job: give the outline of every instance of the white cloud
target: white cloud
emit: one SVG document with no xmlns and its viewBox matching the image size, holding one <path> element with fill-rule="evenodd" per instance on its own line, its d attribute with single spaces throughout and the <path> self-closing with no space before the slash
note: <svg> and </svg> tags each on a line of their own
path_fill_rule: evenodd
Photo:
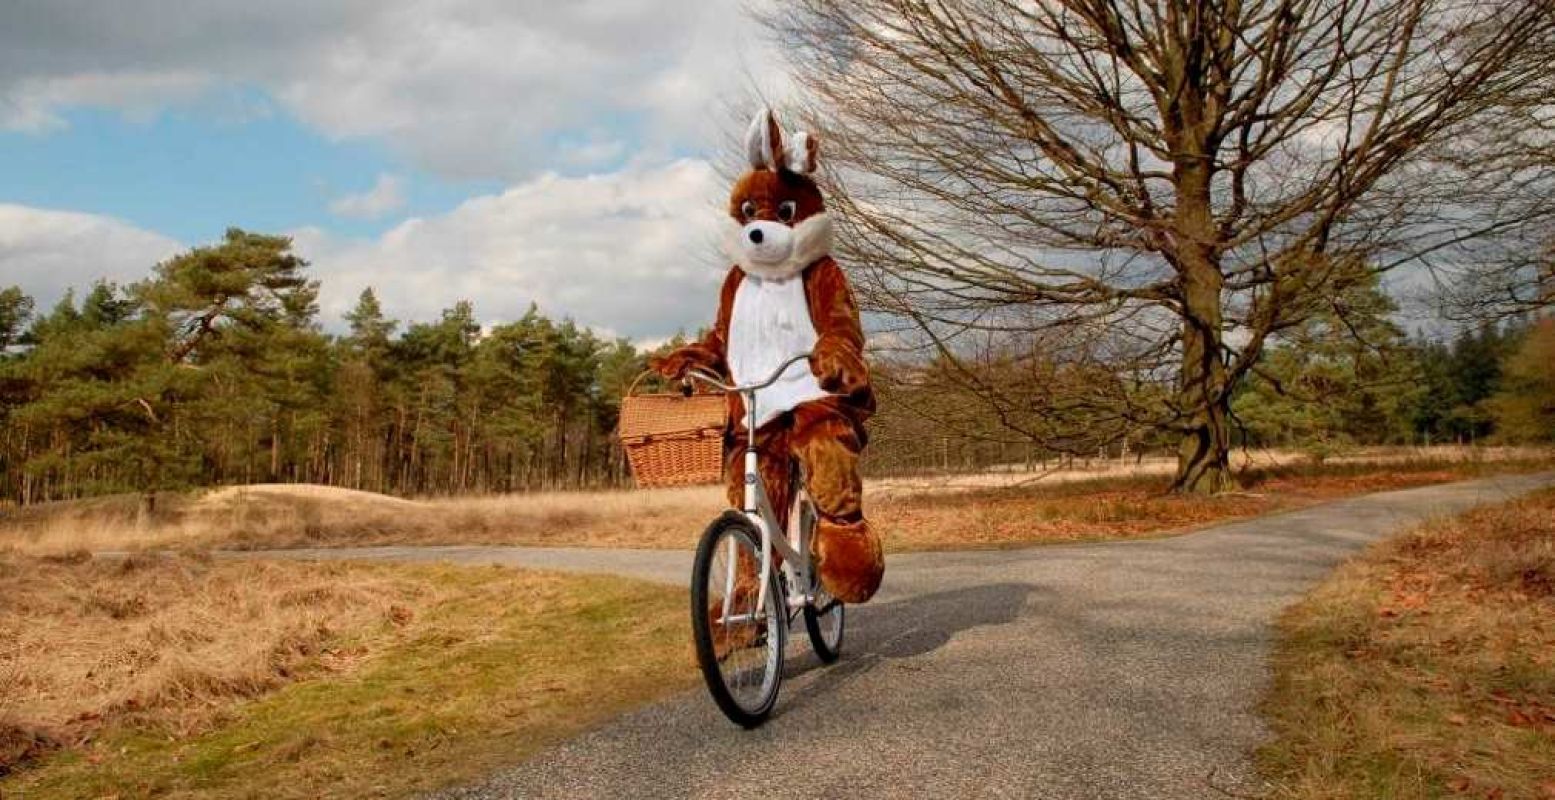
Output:
<svg viewBox="0 0 1555 800">
<path fill-rule="evenodd" d="M 515 320 L 534 302 L 549 317 L 567 317 L 607 335 L 622 335 L 637 341 L 658 341 L 680 330 L 691 332 L 711 322 L 716 309 L 718 287 L 727 268 L 716 244 L 723 225 L 724 182 L 706 160 L 684 159 L 664 165 L 577 178 L 545 174 L 496 194 L 472 198 L 446 214 L 406 220 L 374 239 L 344 238 L 311 228 L 292 232 L 296 252 L 312 262 L 312 275 L 322 281 L 320 304 L 324 326 L 336 330 L 364 287 L 373 286 L 389 314 L 406 321 L 429 321 L 461 299 L 474 302 L 478 317 L 487 323 Z M 185 244 L 108 216 L 0 204 L 0 286 L 18 284 L 46 310 L 69 288 L 83 289 L 101 277 L 123 283 L 147 278 L 155 264 L 187 248 Z"/>
<path fill-rule="evenodd" d="M 408 0 L 274 0 L 264 3 L 188 3 L 183 0 L 11 0 L 0 7 L 0 127 L 44 133 L 67 124 L 59 111 L 78 105 L 109 107 L 140 116 L 167 105 L 201 101 L 237 87 L 258 87 L 296 117 L 332 138 L 378 137 L 422 167 L 453 178 L 520 180 L 562 163 L 594 168 L 626 149 L 666 153 L 705 149 L 722 127 L 718 106 L 751 83 L 770 84 L 781 71 L 738 0 L 460 0 L 435 4 Z"/>
<path fill-rule="evenodd" d="M 46 135 L 70 123 L 65 111 L 86 105 L 144 118 L 171 107 L 239 120 L 285 112 L 333 140 L 368 138 L 385 144 L 407 163 L 448 178 L 496 180 L 508 190 L 471 199 L 445 214 L 405 220 L 379 237 L 358 240 L 311 228 L 294 231 L 299 252 L 316 263 L 325 323 L 333 328 L 364 286 L 374 286 L 391 312 L 404 320 L 427 320 L 458 299 L 472 299 L 484 321 L 515 319 L 534 301 L 549 314 L 642 340 L 707 324 L 724 268 L 714 246 L 726 186 L 706 160 L 675 158 L 713 151 L 751 112 L 743 92 L 752 85 L 773 98 L 786 94 L 785 68 L 745 12 L 769 0 L 458 0 L 430 4 L 417 0 L 270 0 L 264 3 L 188 3 L 184 0 L 8 0 L 0 5 L 0 127 Z M 102 217 L 72 215 L 91 233 L 40 233 L 29 240 L 27 257 L 0 249 L 0 270 L 42 297 L 99 276 L 140 279 L 155 261 L 178 249 L 171 239 Z M 404 207 L 405 185 L 386 173 L 367 192 L 337 197 L 330 210 L 337 215 L 380 218 Z M 0 218 L 0 238 L 27 226 Z"/>
<path fill-rule="evenodd" d="M 365 192 L 343 196 L 330 203 L 329 210 L 335 215 L 344 217 L 362 219 L 377 219 L 405 207 L 406 201 L 401 179 L 394 175 L 386 173 L 379 175 L 374 185 Z"/>
<path fill-rule="evenodd" d="M 166 105 L 194 101 L 206 93 L 211 83 L 210 76 L 190 71 L 149 71 L 120 73 L 84 72 L 46 78 L 33 78 L 16 81 L 7 88 L 0 82 L 0 128 L 38 134 L 66 128 L 67 124 L 58 111 L 73 106 L 113 107 L 130 119 L 144 120 Z"/>
<path fill-rule="evenodd" d="M 156 264 L 181 250 L 181 245 L 174 240 L 110 217 L 0 203 L 0 286 L 18 285 L 35 299 L 40 311 L 49 309 L 69 289 L 83 290 L 101 277 L 123 284 L 145 278 Z"/>
<path fill-rule="evenodd" d="M 294 232 L 297 252 L 314 263 L 313 273 L 322 280 L 321 309 L 327 324 L 333 325 L 354 304 L 363 287 L 372 286 L 389 313 L 406 320 L 430 320 L 459 300 L 472 300 L 482 321 L 516 320 L 534 302 L 550 317 L 570 316 L 583 325 L 637 339 L 666 336 L 680 329 L 692 331 L 710 322 L 716 309 L 716 294 L 725 269 L 715 244 L 723 218 L 718 205 L 726 187 L 706 161 L 688 159 L 653 168 L 631 168 L 609 174 L 571 178 L 548 173 L 495 194 L 470 199 L 444 215 L 406 220 L 375 239 L 343 239 L 312 228 Z"/>
</svg>

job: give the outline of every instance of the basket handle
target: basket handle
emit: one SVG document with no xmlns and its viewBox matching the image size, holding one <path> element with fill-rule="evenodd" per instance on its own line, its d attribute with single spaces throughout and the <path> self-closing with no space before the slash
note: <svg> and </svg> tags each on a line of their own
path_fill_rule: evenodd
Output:
<svg viewBox="0 0 1555 800">
<path fill-rule="evenodd" d="M 649 369 L 639 373 L 629 386 L 624 396 L 629 397 L 635 396 L 635 392 L 642 381 L 649 376 L 658 374 L 655 370 Z M 687 398 L 699 392 L 697 392 L 687 385 L 683 384 L 679 393 Z"/>
<path fill-rule="evenodd" d="M 625 396 L 629 397 L 633 396 L 640 383 L 650 375 L 657 374 L 655 370 L 647 369 L 638 374 L 631 383 L 626 391 Z"/>
</svg>

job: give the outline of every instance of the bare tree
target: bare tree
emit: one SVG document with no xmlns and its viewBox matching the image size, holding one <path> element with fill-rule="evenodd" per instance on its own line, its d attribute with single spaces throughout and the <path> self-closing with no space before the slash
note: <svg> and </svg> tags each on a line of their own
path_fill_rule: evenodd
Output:
<svg viewBox="0 0 1555 800">
<path fill-rule="evenodd" d="M 1555 103 L 1543 92 L 1509 99 L 1507 103 L 1442 148 L 1441 161 L 1459 165 L 1468 160 L 1477 183 L 1471 194 L 1503 224 L 1496 237 L 1468 237 L 1430 259 L 1439 307 L 1445 317 L 1462 322 L 1480 322 L 1527 315 L 1555 307 Z M 1531 46 L 1537 49 L 1533 57 L 1546 65 L 1555 64 L 1555 43 L 1547 38 Z"/>
<path fill-rule="evenodd" d="M 1082 325 L 1026 332 L 969 332 L 960 337 L 955 357 L 923 358 L 920 352 L 893 354 L 888 350 L 874 354 L 882 408 L 873 423 L 872 438 L 876 447 L 910 453 L 919 447 L 903 439 L 927 430 L 933 440 L 920 445 L 934 448 L 949 438 L 984 453 L 1014 454 L 1013 461 L 1050 456 L 1093 457 L 1117 444 L 1136 448 L 1148 436 L 1161 401 L 1163 382 L 1154 374 L 1157 357 L 1131 352 L 1132 339 Z"/>
<path fill-rule="evenodd" d="M 1212 493 L 1230 487 L 1230 395 L 1255 366 L 1269 338 L 1336 302 L 1353 283 L 1514 227 L 1521 211 L 1475 203 L 1479 164 L 1450 146 L 1480 123 L 1545 101 L 1554 13 L 1548 0 L 794 0 L 766 20 L 788 47 L 811 125 L 828 147 L 833 201 L 847 218 L 843 247 L 874 309 L 907 319 L 944 358 L 959 359 L 968 333 L 1015 333 L 1073 324 L 1110 327 L 1138 340 L 1129 360 L 1152 353 L 1170 360 L 1173 390 L 1150 422 L 1181 436 L 1177 490 Z"/>
<path fill-rule="evenodd" d="M 1472 248 L 1470 260 L 1454 262 L 1438 270 L 1440 278 L 1434 288 L 1443 316 L 1452 321 L 1471 324 L 1530 316 L 1555 307 L 1555 231 L 1544 242 L 1515 238 L 1506 242 L 1496 241 Z"/>
</svg>

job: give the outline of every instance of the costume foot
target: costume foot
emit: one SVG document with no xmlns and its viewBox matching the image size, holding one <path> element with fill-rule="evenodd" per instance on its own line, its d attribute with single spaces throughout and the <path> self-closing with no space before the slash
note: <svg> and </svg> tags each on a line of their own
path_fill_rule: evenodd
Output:
<svg viewBox="0 0 1555 800">
<path fill-rule="evenodd" d="M 813 551 L 823 587 L 835 598 L 845 603 L 853 604 L 866 602 L 875 594 L 883 578 L 884 566 L 883 552 L 880 541 L 865 520 L 848 523 L 839 523 L 822 520 L 818 523 Z"/>
</svg>

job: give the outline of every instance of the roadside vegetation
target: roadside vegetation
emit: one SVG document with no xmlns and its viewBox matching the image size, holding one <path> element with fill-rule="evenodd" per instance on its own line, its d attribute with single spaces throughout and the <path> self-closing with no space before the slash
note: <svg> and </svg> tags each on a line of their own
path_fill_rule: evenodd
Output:
<svg viewBox="0 0 1555 800">
<path fill-rule="evenodd" d="M 0 606 L 0 795 L 7 797 L 399 797 L 477 776 L 693 679 L 686 653 L 683 592 L 630 581 L 495 568 L 213 560 L 180 555 L 95 559 L 82 555 L 47 559 L 0 551 L 0 577 L 7 588 Z"/>
<path fill-rule="evenodd" d="M 704 526 L 725 502 L 721 487 L 698 487 L 645 491 L 554 492 L 409 500 L 324 486 L 274 484 L 165 496 L 152 524 L 145 523 L 133 494 L 29 507 L 0 522 L 0 543 L 35 554 L 146 549 L 269 548 L 475 544 L 691 549 Z M 869 482 L 866 499 L 891 551 L 1008 547 L 1056 542 L 1128 538 L 1186 532 L 1206 524 L 1279 511 L 1355 494 L 1425 485 L 1493 474 L 1555 468 L 1555 454 L 1540 449 L 1458 450 L 1435 456 L 1379 452 L 1368 459 L 1317 464 L 1301 460 L 1250 467 L 1238 473 L 1245 490 L 1216 496 L 1171 494 L 1169 472 L 1116 475 L 989 473 L 945 479 L 896 479 Z"/>
<path fill-rule="evenodd" d="M 1380 545 L 1345 566 L 1281 619 L 1273 688 L 1263 708 L 1277 738 L 1259 754 L 1279 798 L 1424 798 L 1451 797 L 1542 800 L 1555 797 L 1555 491 L 1547 490 L 1518 500 L 1434 522 Z"/>
</svg>

